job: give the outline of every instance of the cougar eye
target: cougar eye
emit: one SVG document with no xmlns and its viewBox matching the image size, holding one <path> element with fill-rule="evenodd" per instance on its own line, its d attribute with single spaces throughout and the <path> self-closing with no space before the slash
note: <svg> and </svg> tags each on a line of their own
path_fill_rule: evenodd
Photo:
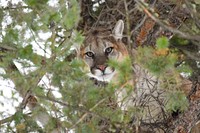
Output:
<svg viewBox="0 0 200 133">
<path fill-rule="evenodd" d="M 89 57 L 94 57 L 94 53 L 92 52 L 86 52 L 85 55 Z"/>
<path fill-rule="evenodd" d="M 112 52 L 113 48 L 114 47 L 109 47 L 105 49 L 105 53 L 108 54 Z"/>
</svg>

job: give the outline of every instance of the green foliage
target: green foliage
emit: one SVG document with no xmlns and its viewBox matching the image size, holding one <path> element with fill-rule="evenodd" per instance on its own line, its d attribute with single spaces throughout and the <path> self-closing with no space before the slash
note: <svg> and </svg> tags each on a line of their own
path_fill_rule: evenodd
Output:
<svg viewBox="0 0 200 133">
<path fill-rule="evenodd" d="M 96 127 L 95 123 L 93 123 L 83 124 L 85 123 L 81 124 L 79 130 L 75 131 L 77 132 L 84 133 L 91 133 L 98 132 L 98 130 L 94 127 Z"/>
<path fill-rule="evenodd" d="M 70 50 L 71 46 L 75 43 L 78 45 L 82 44 L 83 38 L 81 34 L 74 30 L 78 23 L 80 11 L 79 4 L 76 0 L 65 1 L 61 0 L 57 3 L 57 7 L 49 6 L 48 0 L 38 1 L 40 0 L 25 0 L 25 1 L 13 4 L 11 1 L 5 9 L 0 9 L 0 21 L 6 23 L 5 18 L 10 17 L 11 20 L 8 25 L 0 26 L 3 34 L 0 34 L 1 66 L 6 72 L 6 74 L 0 75 L 14 82 L 16 91 L 24 98 L 28 90 L 36 97 L 40 106 L 31 110 L 32 114 L 27 114 L 33 119 L 24 118 L 24 112 L 18 112 L 14 115 L 13 119 L 15 122 L 14 128 L 18 131 L 29 132 L 33 131 L 44 132 L 50 132 L 56 128 L 58 120 L 62 126 L 71 127 L 73 122 L 74 123 L 79 120 L 80 115 L 84 112 L 78 108 L 82 104 L 84 110 L 91 108 L 100 100 L 101 100 L 98 89 L 92 86 L 90 82 L 81 69 L 84 63 L 76 59 L 67 60 L 68 56 L 72 53 Z M 50 118 L 48 125 L 45 125 L 45 128 L 40 128 L 36 122 L 37 115 L 41 115 L 41 112 L 45 112 L 46 116 L 48 114 Z M 36 69 L 26 74 L 22 73 L 15 67 L 14 61 L 22 65 L 22 69 L 33 69 L 30 67 L 36 67 Z M 41 80 L 45 74 L 49 75 L 49 87 L 46 83 L 42 86 L 37 84 L 44 81 Z M 54 99 L 64 103 L 69 106 L 65 107 L 57 106 L 56 102 L 51 102 L 48 98 Z M 57 87 L 56 92 L 62 96 L 58 99 L 53 92 L 55 87 Z M 11 131 L 9 125 L 2 131 Z M 50 33 L 51 36 L 48 37 L 41 35 L 45 33 Z M 63 122 L 59 119 L 62 117 L 69 122 Z M 41 51 L 44 53 L 39 53 L 35 51 L 36 47 Z M 6 114 L 0 114 L 1 119 Z M 21 100 L 15 98 L 20 104 Z M 73 30 L 75 36 L 71 36 Z M 0 94 L 4 96 L 4 93 Z M 14 92 L 12 92 L 13 96 Z M 7 114 L 9 116 L 8 111 Z"/>
<path fill-rule="evenodd" d="M 72 39 L 74 40 L 72 40 L 74 44 L 81 45 L 84 40 L 84 38 L 80 32 L 75 31 L 76 37 Z"/>
<path fill-rule="evenodd" d="M 180 73 L 187 74 L 189 76 L 191 76 L 192 72 L 192 71 L 191 67 L 184 63 L 182 64 L 177 67 L 177 71 Z"/>
<path fill-rule="evenodd" d="M 3 10 L 0 10 L 0 22 L 4 21 L 3 20 L 4 15 Z M 0 27 L 0 29 L 1 29 L 1 28 Z"/>
<path fill-rule="evenodd" d="M 170 42 L 171 44 L 176 46 L 179 45 L 186 45 L 190 42 L 186 39 L 185 39 L 175 36 L 173 36 L 170 40 Z"/>
<path fill-rule="evenodd" d="M 16 125 L 22 123 L 24 119 L 24 114 L 20 111 L 19 111 L 15 113 L 14 118 Z"/>
<path fill-rule="evenodd" d="M 3 38 L 3 43 L 12 44 L 13 42 L 17 42 L 19 38 L 18 31 L 11 28 L 9 28 L 8 30 L 7 28 L 6 34 Z"/>
<path fill-rule="evenodd" d="M 40 87 L 36 87 L 34 90 L 34 93 L 39 96 L 45 96 L 44 88 Z"/>
<path fill-rule="evenodd" d="M 155 58 L 151 60 L 146 64 L 148 69 L 152 72 L 158 74 L 160 74 L 164 71 L 168 64 L 166 58 L 164 57 L 159 57 Z"/>
<path fill-rule="evenodd" d="M 40 8 L 45 7 L 45 4 L 50 0 L 41 0 L 43 1 L 37 0 L 26 0 L 24 1 L 28 6 L 33 7 Z"/>
<path fill-rule="evenodd" d="M 75 26 L 76 26 L 79 19 L 79 17 L 78 17 L 80 13 L 80 10 L 78 2 L 76 0 L 72 0 L 71 2 L 72 6 L 71 4 L 72 7 L 66 11 L 66 15 L 63 19 L 64 21 L 64 25 L 65 25 L 67 29 L 71 29 Z"/>
<path fill-rule="evenodd" d="M 179 91 L 174 91 L 174 90 L 170 92 L 169 91 L 168 98 L 169 99 L 166 106 L 166 110 L 171 111 L 169 112 L 173 112 L 174 110 L 174 112 L 179 111 L 183 112 L 184 111 L 188 108 L 189 104 L 188 100 L 183 92 Z"/>
<path fill-rule="evenodd" d="M 170 70 L 170 69 L 174 69 L 174 64 L 175 64 L 177 60 L 177 56 L 175 54 L 171 53 L 167 55 L 163 54 L 165 55 L 158 55 L 156 54 L 156 50 L 150 47 L 146 47 L 142 48 L 141 47 L 138 49 L 138 53 L 136 57 L 136 61 L 140 64 L 142 65 L 146 68 L 151 72 L 154 74 L 159 75 L 161 75 L 166 72 Z"/>
<path fill-rule="evenodd" d="M 28 58 L 33 54 L 32 45 L 27 45 L 27 46 L 19 50 L 19 57 L 22 58 Z"/>
<path fill-rule="evenodd" d="M 109 63 L 110 66 L 114 68 L 118 71 L 119 71 L 119 75 L 118 80 L 119 80 L 119 84 L 121 84 L 125 83 L 130 80 L 131 76 L 132 76 L 131 59 L 127 57 L 128 58 L 125 58 L 122 62 L 118 62 L 114 60 L 110 60 Z"/>
<path fill-rule="evenodd" d="M 41 127 L 39 127 L 37 123 L 36 124 L 36 120 L 35 122 L 31 117 L 25 116 L 25 123 L 24 123 L 26 126 L 26 132 L 32 132 L 37 131 L 39 133 L 44 133 L 44 132 Z"/>
<path fill-rule="evenodd" d="M 160 49 L 168 48 L 169 45 L 169 41 L 167 37 L 161 37 L 157 39 L 156 42 L 156 46 L 159 50 Z"/>
</svg>

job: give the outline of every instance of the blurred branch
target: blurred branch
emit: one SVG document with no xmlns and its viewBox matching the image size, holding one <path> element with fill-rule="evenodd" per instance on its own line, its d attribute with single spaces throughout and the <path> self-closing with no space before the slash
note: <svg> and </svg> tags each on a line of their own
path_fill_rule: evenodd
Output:
<svg viewBox="0 0 200 133">
<path fill-rule="evenodd" d="M 126 20 L 126 24 L 125 24 L 127 31 L 127 40 L 128 50 L 131 50 L 132 49 L 131 40 L 131 34 L 130 25 L 130 21 L 128 7 L 126 0 L 124 0 L 124 5 L 126 13 L 126 17 L 125 15 Z"/>
<path fill-rule="evenodd" d="M 14 48 L 14 44 L 13 47 L 10 46 L 6 44 L 0 42 L 0 50 L 4 50 L 13 51 L 17 50 L 15 46 Z"/>
<path fill-rule="evenodd" d="M 33 9 L 29 6 L 19 6 L 13 7 L 15 6 L 11 7 L 7 6 L 8 7 L 0 8 L 0 10 L 10 10 L 23 9 L 28 9 L 26 8 L 31 9 Z"/>
<path fill-rule="evenodd" d="M 195 53 L 191 51 L 181 49 L 183 52 L 185 54 L 190 58 L 197 61 L 200 61 L 200 55 L 198 55 Z"/>
<path fill-rule="evenodd" d="M 1 120 L 0 121 L 0 126 L 6 123 L 11 123 L 15 118 L 16 113 L 14 114 L 13 115 Z M 23 114 L 24 116 L 28 116 L 32 113 L 28 113 L 27 114 Z"/>
<path fill-rule="evenodd" d="M 14 118 L 14 115 L 11 116 L 4 119 L 0 120 L 0 125 L 10 122 L 12 122 Z"/>
<path fill-rule="evenodd" d="M 185 1 L 185 4 L 187 8 L 190 12 L 191 16 L 194 20 L 197 27 L 200 28 L 200 23 L 199 19 L 200 15 L 199 17 L 199 12 L 198 11 L 194 11 L 193 7 L 194 8 L 191 4 L 192 3 L 187 0 L 183 0 Z M 197 14 L 197 12 L 198 12 L 198 13 Z"/>
</svg>

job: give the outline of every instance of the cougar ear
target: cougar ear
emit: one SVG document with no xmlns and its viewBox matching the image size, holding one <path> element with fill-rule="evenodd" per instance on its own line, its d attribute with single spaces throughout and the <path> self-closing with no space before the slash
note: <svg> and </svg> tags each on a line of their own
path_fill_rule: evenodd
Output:
<svg viewBox="0 0 200 133">
<path fill-rule="evenodd" d="M 112 32 L 115 39 L 117 40 L 121 40 L 123 36 L 124 24 L 123 20 L 118 20 Z"/>
</svg>

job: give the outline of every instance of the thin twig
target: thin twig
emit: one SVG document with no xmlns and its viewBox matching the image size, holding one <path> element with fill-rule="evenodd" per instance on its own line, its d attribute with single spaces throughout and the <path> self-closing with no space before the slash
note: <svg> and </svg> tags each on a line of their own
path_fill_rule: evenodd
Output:
<svg viewBox="0 0 200 133">
<path fill-rule="evenodd" d="M 127 43 L 129 50 L 128 48 L 129 52 L 132 48 L 131 42 L 131 38 L 130 25 L 130 21 L 128 7 L 126 0 L 124 0 L 124 5 L 126 13 L 126 21 L 127 35 Z"/>
<path fill-rule="evenodd" d="M 10 10 L 23 9 L 28 9 L 26 8 L 31 9 L 33 9 L 29 6 L 17 6 L 19 7 L 15 6 L 17 7 L 5 7 L 0 9 L 5 10 Z"/>
<path fill-rule="evenodd" d="M 17 112 L 11 116 L 8 117 L 1 120 L 0 121 L 0 126 L 6 123 L 11 122 L 15 119 L 15 115 Z M 31 114 L 32 113 L 28 113 L 26 114 L 22 114 L 26 116 L 27 116 Z"/>
</svg>

